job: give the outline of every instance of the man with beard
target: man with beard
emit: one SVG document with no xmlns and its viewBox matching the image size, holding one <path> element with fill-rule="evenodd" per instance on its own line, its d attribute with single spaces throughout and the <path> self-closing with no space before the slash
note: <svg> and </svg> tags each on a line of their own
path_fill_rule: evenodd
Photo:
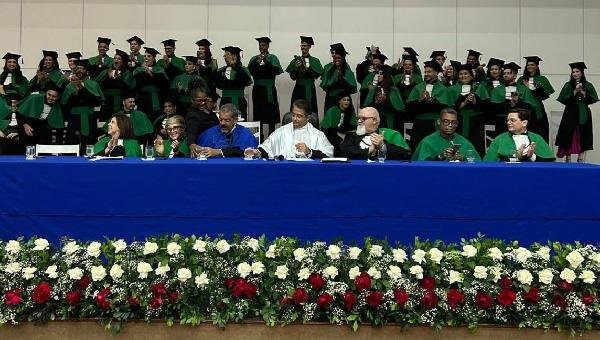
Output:
<svg viewBox="0 0 600 340">
<path fill-rule="evenodd" d="M 136 68 L 144 64 L 144 54 L 140 53 L 141 48 L 144 43 L 142 39 L 137 36 L 134 36 L 126 40 L 130 45 L 130 51 L 129 60 L 127 64 L 129 70 L 133 72 Z"/>
<path fill-rule="evenodd" d="M 475 50 L 469 49 L 466 61 L 466 64 L 471 66 L 471 71 L 473 75 L 473 81 L 478 83 L 483 82 L 486 78 L 486 74 L 483 68 L 486 64 L 480 64 L 480 59 L 481 53 Z M 459 72 L 455 70 L 457 73 Z"/>
<path fill-rule="evenodd" d="M 172 39 L 168 39 L 161 42 L 164 46 L 164 54 L 163 58 L 157 61 L 157 65 L 161 66 L 165 71 L 167 75 L 169 80 L 173 80 L 177 76 L 185 72 L 185 67 L 186 61 L 183 59 L 175 55 L 175 42 L 178 40 Z"/>
<path fill-rule="evenodd" d="M 379 128 L 380 122 L 379 112 L 374 107 L 367 107 L 360 110 L 357 117 L 358 126 L 355 132 L 348 132 L 340 145 L 341 156 L 353 159 L 363 159 L 376 160 L 379 150 L 386 149 L 386 158 L 392 160 L 405 160 L 410 159 L 410 149 L 400 132 L 391 129 Z"/>
<path fill-rule="evenodd" d="M 219 125 L 214 126 L 203 132 L 198 138 L 197 145 L 200 145 L 200 154 L 206 157 L 243 157 L 245 148 L 257 148 L 257 142 L 252 132 L 247 128 L 236 123 L 237 122 L 239 111 L 231 104 L 225 104 L 219 110 Z"/>
<path fill-rule="evenodd" d="M 18 111 L 23 118 L 22 124 L 23 130 L 22 141 L 24 145 L 47 144 L 57 144 L 56 136 L 58 135 L 57 131 L 63 132 L 65 127 L 62 111 L 59 103 L 60 93 L 58 88 L 54 86 L 47 89 L 46 93 L 31 94 L 26 99 L 19 103 Z"/>
<path fill-rule="evenodd" d="M 90 77 L 95 78 L 104 70 L 109 69 L 113 62 L 113 58 L 107 55 L 111 41 L 111 39 L 102 37 L 98 37 L 97 40 L 98 45 L 97 49 L 98 51 L 98 55 L 88 59 L 91 65 L 91 69 L 89 71 Z"/>
<path fill-rule="evenodd" d="M 197 88 L 192 90 L 191 95 L 192 100 L 186 116 L 187 136 L 187 140 L 189 144 L 190 156 L 193 158 L 197 157 L 201 151 L 201 147 L 196 142 L 199 136 L 205 131 L 214 126 L 219 124 L 219 120 L 215 114 L 207 109 L 206 104 L 208 96 L 205 89 Z"/>
<path fill-rule="evenodd" d="M 285 71 L 289 73 L 292 80 L 296 81 L 292 94 L 290 109 L 291 110 L 294 102 L 299 99 L 303 99 L 309 102 L 313 112 L 318 113 L 317 99 L 316 92 L 315 80 L 319 78 L 323 72 L 323 68 L 319 59 L 310 55 L 310 49 L 314 44 L 313 37 L 300 36 L 301 43 L 300 46 L 301 52 L 301 56 L 295 56 L 294 58 L 289 64 Z"/>
</svg>

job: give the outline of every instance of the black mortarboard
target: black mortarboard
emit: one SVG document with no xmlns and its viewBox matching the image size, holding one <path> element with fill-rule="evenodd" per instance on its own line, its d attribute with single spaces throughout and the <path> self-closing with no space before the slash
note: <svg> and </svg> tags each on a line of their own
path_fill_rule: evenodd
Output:
<svg viewBox="0 0 600 340">
<path fill-rule="evenodd" d="M 312 37 L 304 36 L 300 36 L 300 39 L 301 43 L 306 43 L 312 46 L 313 44 L 314 46 L 314 41 Z"/>
<path fill-rule="evenodd" d="M 536 64 L 539 64 L 540 61 L 544 61 L 538 56 L 527 56 L 523 58 L 526 59 L 527 62 L 532 62 Z"/>
<path fill-rule="evenodd" d="M 43 56 L 45 57 L 50 56 L 54 58 L 55 59 L 59 58 L 58 57 L 58 53 L 55 51 L 51 51 L 43 50 Z"/>
<path fill-rule="evenodd" d="M 98 37 L 97 40 L 98 43 L 106 43 L 104 44 L 110 45 L 111 41 L 111 39 L 109 38 L 102 37 Z"/>
<path fill-rule="evenodd" d="M 344 90 L 342 91 L 336 95 L 334 97 L 337 103 L 338 102 L 343 98 L 346 97 L 350 97 L 351 102 L 352 101 L 352 97 L 350 92 L 346 90 Z"/>
<path fill-rule="evenodd" d="M 62 92 L 60 87 L 53 82 L 49 82 L 47 88 L 46 86 L 46 91 L 51 90 L 58 92 L 60 94 Z"/>
<path fill-rule="evenodd" d="M 172 39 L 168 39 L 161 42 L 166 48 L 168 46 L 175 47 L 175 42 L 178 40 Z"/>
<path fill-rule="evenodd" d="M 185 60 L 189 62 L 191 62 L 195 64 L 198 62 L 198 57 L 196 56 L 184 56 Z"/>
<path fill-rule="evenodd" d="M 140 38 L 138 36 L 134 36 L 126 40 L 129 43 L 133 42 L 131 41 L 136 41 L 139 45 L 143 45 L 144 43 L 144 41 Z"/>
<path fill-rule="evenodd" d="M 442 56 L 445 57 L 446 51 L 440 50 L 436 50 L 431 53 L 430 58 L 434 59 L 435 58 L 438 56 Z"/>
<path fill-rule="evenodd" d="M 388 59 L 387 56 L 384 55 L 380 53 L 379 54 L 375 54 L 373 55 L 373 59 L 379 59 L 383 65 L 384 61 Z"/>
<path fill-rule="evenodd" d="M 145 51 L 145 53 L 151 54 L 152 56 L 156 57 L 157 54 L 160 54 L 160 52 L 155 49 L 151 47 L 144 47 Z"/>
<path fill-rule="evenodd" d="M 130 98 L 136 98 L 136 91 L 130 90 L 123 92 L 122 100 L 124 100 Z"/>
<path fill-rule="evenodd" d="M 568 65 L 572 68 L 570 69 L 575 69 L 575 68 L 581 71 L 582 71 L 588 68 L 587 67 L 584 62 L 573 62 L 575 63 L 571 63 Z"/>
<path fill-rule="evenodd" d="M 402 59 L 405 61 L 405 60 L 409 60 L 413 62 L 413 63 L 417 63 L 418 61 L 417 57 L 409 54 L 410 55 L 403 55 Z"/>
<path fill-rule="evenodd" d="M 82 55 L 80 52 L 69 52 L 71 53 L 67 53 L 66 56 L 69 59 L 81 59 Z"/>
<path fill-rule="evenodd" d="M 257 37 L 259 38 L 254 38 L 260 43 L 270 43 L 272 42 L 270 38 L 268 37 Z"/>
<path fill-rule="evenodd" d="M 405 52 L 412 56 L 418 56 L 418 53 L 411 47 L 405 47 L 403 48 Z"/>
<path fill-rule="evenodd" d="M 443 71 L 442 67 L 438 62 L 431 60 L 432 61 L 427 61 L 424 63 L 424 67 L 428 67 L 433 69 L 438 72 L 442 72 Z"/>
<path fill-rule="evenodd" d="M 482 53 L 479 52 L 471 49 L 469 49 L 468 52 L 468 56 L 473 56 L 477 58 L 479 58 L 480 57 Z"/>
<path fill-rule="evenodd" d="M 345 49 L 342 43 L 337 43 L 330 45 L 330 52 L 333 54 L 338 54 L 344 56 L 348 55 L 349 54 Z"/>
<path fill-rule="evenodd" d="M 455 72 L 457 72 L 459 67 L 461 66 L 461 63 L 458 61 L 454 60 L 450 60 L 450 64 L 454 69 Z"/>
<path fill-rule="evenodd" d="M 455 72 L 457 72 L 457 73 L 462 70 L 471 71 L 473 68 L 474 67 L 470 64 L 460 64 L 455 66 Z"/>
<path fill-rule="evenodd" d="M 494 58 L 490 58 L 487 64 L 487 66 L 488 68 L 492 66 L 492 65 L 496 65 L 500 67 L 502 67 L 506 61 Z"/>
<path fill-rule="evenodd" d="M 80 60 L 76 60 L 75 63 L 77 66 L 81 66 L 87 69 L 89 69 L 91 66 L 90 61 L 89 63 L 88 59 L 78 59 Z"/>
<path fill-rule="evenodd" d="M 233 54 L 239 55 L 242 50 L 242 49 L 236 46 L 225 46 L 227 47 L 223 47 L 222 50 L 229 52 Z"/>
<path fill-rule="evenodd" d="M 209 40 L 208 40 L 204 38 L 205 39 L 198 40 L 195 44 L 199 46 L 205 46 L 207 47 L 212 45 Z"/>
<path fill-rule="evenodd" d="M 123 60 L 124 62 L 128 62 L 129 60 L 129 54 L 122 50 L 118 49 L 116 49 L 115 52 L 115 54 L 120 56 Z"/>
<path fill-rule="evenodd" d="M 10 59 L 14 60 L 18 60 L 21 56 L 22 55 L 14 54 L 9 52 L 4 55 L 3 59 L 8 60 Z"/>
<path fill-rule="evenodd" d="M 375 51 L 375 54 L 379 54 L 380 52 L 380 51 L 379 47 L 375 46 L 366 46 L 367 53 L 368 52 L 370 52 L 372 47 L 374 47 Z"/>
<path fill-rule="evenodd" d="M 521 68 L 520 66 L 513 62 L 508 62 L 510 63 L 506 63 L 503 65 L 503 69 L 510 69 L 516 72 Z"/>
</svg>

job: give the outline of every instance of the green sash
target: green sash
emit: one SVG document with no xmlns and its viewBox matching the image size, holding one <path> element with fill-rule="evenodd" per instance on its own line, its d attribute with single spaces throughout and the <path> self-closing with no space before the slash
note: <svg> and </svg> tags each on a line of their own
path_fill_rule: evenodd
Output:
<svg viewBox="0 0 600 340">
<path fill-rule="evenodd" d="M 267 96 L 267 101 L 270 103 L 274 103 L 274 93 L 275 81 L 271 79 L 254 79 L 254 85 L 257 86 L 261 86 L 265 87 Z"/>
<path fill-rule="evenodd" d="M 310 103 L 312 102 L 312 90 L 314 87 L 314 79 L 306 78 L 299 78 L 296 80 L 296 84 L 297 84 L 304 87 L 306 100 Z"/>
<path fill-rule="evenodd" d="M 73 107 L 71 110 L 71 114 L 79 115 L 80 117 L 80 126 L 81 134 L 85 136 L 88 136 L 90 132 L 89 117 L 94 114 L 94 108 L 92 107 L 86 107 L 81 106 L 77 107 Z"/>
<path fill-rule="evenodd" d="M 117 112 L 121 110 L 122 102 L 122 94 L 121 96 L 122 91 L 118 89 L 109 88 L 111 89 L 106 89 L 103 91 L 105 95 L 105 97 L 112 97 L 112 108 L 113 108 L 112 112 Z"/>
<path fill-rule="evenodd" d="M 584 125 L 587 121 L 587 106 L 588 104 L 584 98 L 578 96 L 575 100 L 578 110 L 578 117 L 579 125 Z M 561 91 L 557 100 L 566 106 L 568 104 L 569 100 L 573 95 L 574 89 L 570 82 L 566 82 Z M 592 84 L 586 81 L 585 86 L 585 91 L 587 96 L 592 103 L 598 102 L 598 97 L 595 89 Z"/>
<path fill-rule="evenodd" d="M 226 97 L 231 99 L 231 103 L 237 108 L 239 109 L 239 100 L 244 97 L 244 90 L 227 89 L 226 90 L 222 90 L 222 97 L 224 98 Z"/>
</svg>

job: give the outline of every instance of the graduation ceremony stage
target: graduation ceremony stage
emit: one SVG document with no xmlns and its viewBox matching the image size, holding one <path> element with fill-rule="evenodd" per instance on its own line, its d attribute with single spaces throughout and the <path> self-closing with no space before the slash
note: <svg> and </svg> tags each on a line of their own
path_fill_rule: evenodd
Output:
<svg viewBox="0 0 600 340">
<path fill-rule="evenodd" d="M 367 236 L 412 244 L 415 238 L 459 242 L 461 237 L 475 237 L 479 231 L 488 237 L 519 241 L 525 244 L 550 240 L 567 242 L 580 241 L 596 245 L 600 239 L 600 166 L 587 164 L 544 163 L 534 164 L 415 162 L 387 161 L 383 164 L 362 162 L 324 164 L 315 161 L 303 162 L 230 159 L 210 159 L 206 161 L 183 159 L 144 161 L 140 159 L 110 160 L 92 162 L 82 157 L 49 157 L 28 161 L 22 156 L 0 157 L 0 179 L 3 190 L 0 200 L 0 239 L 7 240 L 22 236 L 38 235 L 56 243 L 62 235 L 83 240 L 110 238 L 142 239 L 146 236 L 168 233 L 211 235 L 239 233 L 243 235 L 292 236 L 307 240 L 332 240 L 343 238 L 346 242 L 361 241 Z"/>
</svg>

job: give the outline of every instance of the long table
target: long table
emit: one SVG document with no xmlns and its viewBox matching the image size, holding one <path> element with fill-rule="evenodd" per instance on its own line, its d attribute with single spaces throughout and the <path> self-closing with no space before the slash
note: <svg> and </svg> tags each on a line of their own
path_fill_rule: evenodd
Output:
<svg viewBox="0 0 600 340">
<path fill-rule="evenodd" d="M 314 161 L 305 162 L 228 159 L 211 159 L 204 161 L 181 159 L 146 161 L 137 159 L 90 161 L 82 157 L 49 157 L 26 161 L 23 156 L 0 156 L 0 240 L 36 235 L 56 241 L 63 236 L 86 240 L 108 238 L 142 239 L 147 236 L 168 233 L 229 236 L 235 233 L 257 236 L 295 236 L 303 239 L 332 241 L 341 238 L 349 242 L 361 242 L 365 237 L 386 238 L 391 242 L 413 242 L 415 237 L 455 242 L 481 233 L 488 237 L 519 241 L 525 244 L 550 240 L 570 242 L 577 240 L 597 244 L 600 239 L 600 166 L 587 164 L 541 163 L 506 164 L 502 163 L 398 162 L 369 163 L 365 161 L 325 164 Z"/>
</svg>

